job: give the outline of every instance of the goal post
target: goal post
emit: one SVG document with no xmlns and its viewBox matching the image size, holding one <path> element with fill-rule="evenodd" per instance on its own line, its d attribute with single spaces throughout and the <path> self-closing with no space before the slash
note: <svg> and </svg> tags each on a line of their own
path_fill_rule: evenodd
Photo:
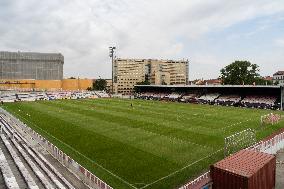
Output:
<svg viewBox="0 0 284 189">
<path fill-rule="evenodd" d="M 224 141 L 224 157 L 226 157 L 240 150 L 248 147 L 256 143 L 256 135 L 254 130 L 250 128 L 234 134 L 225 138 Z"/>
</svg>

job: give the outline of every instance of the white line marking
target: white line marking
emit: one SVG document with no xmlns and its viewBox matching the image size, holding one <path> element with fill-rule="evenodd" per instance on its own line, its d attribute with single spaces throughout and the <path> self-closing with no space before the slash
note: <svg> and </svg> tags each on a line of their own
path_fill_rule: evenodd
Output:
<svg viewBox="0 0 284 189">
<path fill-rule="evenodd" d="M 166 176 L 162 177 L 159 179 L 157 179 L 157 180 L 150 183 L 138 189 L 143 189 L 156 183 L 169 177 L 170 177 L 175 174 L 189 167 L 190 167 L 195 164 L 203 160 L 208 158 L 209 157 L 210 157 L 223 150 L 223 148 L 220 149 L 211 154 L 209 154 L 209 155 L 202 158 L 182 168 Z"/>
</svg>

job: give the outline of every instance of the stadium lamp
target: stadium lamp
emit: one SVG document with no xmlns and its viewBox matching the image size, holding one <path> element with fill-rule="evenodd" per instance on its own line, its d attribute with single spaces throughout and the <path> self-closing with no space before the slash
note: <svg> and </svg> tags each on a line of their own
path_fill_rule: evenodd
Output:
<svg viewBox="0 0 284 189">
<path fill-rule="evenodd" d="M 112 95 L 114 92 L 113 87 L 114 79 L 113 70 L 113 66 L 114 62 L 113 64 L 114 60 L 114 50 L 117 48 L 115 47 L 109 47 L 109 55 L 111 59 L 112 65 L 112 86 L 111 84 L 112 88 L 111 86 L 112 90 Z"/>
</svg>

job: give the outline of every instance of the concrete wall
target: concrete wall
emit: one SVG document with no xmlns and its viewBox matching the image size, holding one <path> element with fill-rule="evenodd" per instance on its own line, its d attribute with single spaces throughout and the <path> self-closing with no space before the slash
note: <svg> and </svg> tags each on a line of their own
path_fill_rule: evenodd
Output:
<svg viewBox="0 0 284 189">
<path fill-rule="evenodd" d="M 65 90 L 84 90 L 88 88 L 88 87 L 92 87 L 93 83 L 93 80 L 87 79 L 65 79 L 63 80 L 62 81 L 62 89 Z"/>
<path fill-rule="evenodd" d="M 62 90 L 72 90 L 70 91 L 77 90 L 85 90 L 89 87 L 92 87 L 93 83 L 93 80 L 89 79 L 65 79 L 61 80 L 4 80 L 0 81 L 0 88 L 3 89 L 11 89 L 34 90 L 32 89 L 39 90 L 49 91 Z"/>
</svg>

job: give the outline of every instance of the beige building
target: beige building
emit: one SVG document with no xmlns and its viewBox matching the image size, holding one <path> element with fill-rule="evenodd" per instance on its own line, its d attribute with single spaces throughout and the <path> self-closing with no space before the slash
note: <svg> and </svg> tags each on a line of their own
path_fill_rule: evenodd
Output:
<svg viewBox="0 0 284 189">
<path fill-rule="evenodd" d="M 122 93 L 127 94 L 131 93 L 135 85 L 139 82 L 149 81 L 150 84 L 157 85 L 183 85 L 187 84 L 188 78 L 188 60 L 175 61 L 171 60 L 142 59 L 114 59 L 114 91 L 117 93 Z"/>
</svg>

